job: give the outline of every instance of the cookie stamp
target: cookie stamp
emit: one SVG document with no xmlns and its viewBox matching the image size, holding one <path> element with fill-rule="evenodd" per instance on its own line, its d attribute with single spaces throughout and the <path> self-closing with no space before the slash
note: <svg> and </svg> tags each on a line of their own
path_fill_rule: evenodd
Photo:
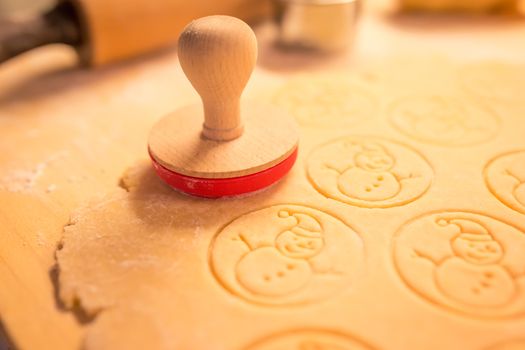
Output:
<svg viewBox="0 0 525 350">
<path fill-rule="evenodd" d="M 421 142 L 445 146 L 466 146 L 485 142 L 495 137 L 500 127 L 500 120 L 493 112 L 480 106 L 480 104 L 449 96 L 413 96 L 400 99 L 390 107 L 390 121 L 395 128 L 405 135 Z"/>
<path fill-rule="evenodd" d="M 209 262 L 214 275 L 220 284 L 233 295 L 254 303 L 269 305 L 304 304 L 317 302 L 353 284 L 363 264 L 364 253 L 362 240 L 357 233 L 338 219 L 322 211 L 298 205 L 278 205 L 244 214 L 223 227 L 214 238 L 210 247 Z"/>
<path fill-rule="evenodd" d="M 502 221 L 481 214 L 466 212 L 443 211 L 423 215 L 408 222 L 401 227 L 394 237 L 394 263 L 401 277 L 408 287 L 423 298 L 437 305 L 457 312 L 480 317 L 513 317 L 525 313 L 525 260 L 522 255 L 525 250 L 525 234 L 520 230 Z"/>
<path fill-rule="evenodd" d="M 352 205 L 370 208 L 386 208 L 406 204 L 418 198 L 427 191 L 432 181 L 433 175 L 433 170 L 424 158 L 416 151 L 402 144 L 382 138 L 358 136 L 351 136 L 332 141 L 315 149 L 307 160 L 307 171 L 310 182 L 324 196 Z"/>
<path fill-rule="evenodd" d="M 230 197 L 256 193 L 282 179 L 291 169 L 297 157 L 299 134 L 294 118 L 272 106 L 245 101 L 241 102 L 241 96 L 255 66 L 258 52 L 255 34 L 245 22 L 231 16 L 209 16 L 195 20 L 188 24 L 181 34 L 178 43 L 178 58 L 183 71 L 201 98 L 202 103 L 183 107 L 160 119 L 152 128 L 148 140 L 148 150 L 153 167 L 160 178 L 174 189 L 195 196 L 210 198 Z"/>
<path fill-rule="evenodd" d="M 525 150 L 506 153 L 496 157 L 487 164 L 484 171 L 484 176 L 485 182 L 491 193 L 506 206 L 519 212 L 525 215 Z"/>
</svg>

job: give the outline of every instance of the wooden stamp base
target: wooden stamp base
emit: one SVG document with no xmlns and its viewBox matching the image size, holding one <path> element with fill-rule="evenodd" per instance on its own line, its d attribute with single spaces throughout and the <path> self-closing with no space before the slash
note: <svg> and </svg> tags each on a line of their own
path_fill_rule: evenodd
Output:
<svg viewBox="0 0 525 350">
<path fill-rule="evenodd" d="M 173 172 L 190 177 L 219 179 L 240 177 L 258 173 L 279 164 L 296 150 L 298 143 L 298 130 L 295 120 L 284 112 L 271 106 L 257 104 L 251 102 L 241 105 L 244 131 L 240 137 L 226 142 L 220 142 L 207 139 L 202 135 L 203 110 L 201 105 L 193 105 L 178 110 L 159 121 L 152 129 L 149 139 L 149 151 L 151 156 L 156 163 Z"/>
</svg>

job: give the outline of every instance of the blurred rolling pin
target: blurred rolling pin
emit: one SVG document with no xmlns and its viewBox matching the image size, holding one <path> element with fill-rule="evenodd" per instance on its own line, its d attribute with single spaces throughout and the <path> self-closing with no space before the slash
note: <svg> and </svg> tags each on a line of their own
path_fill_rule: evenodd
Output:
<svg viewBox="0 0 525 350">
<path fill-rule="evenodd" d="M 6 19 L 0 21 L 0 63 L 36 47 L 54 43 L 61 43 L 73 46 L 79 54 L 82 63 L 91 66 L 96 66 L 118 61 L 168 46 L 175 42 L 185 25 L 193 19 L 214 14 L 232 15 L 248 21 L 269 13 L 269 3 L 265 0 L 134 0 L 67 0 L 60 2 L 49 11 L 37 17 L 20 20 Z"/>
</svg>

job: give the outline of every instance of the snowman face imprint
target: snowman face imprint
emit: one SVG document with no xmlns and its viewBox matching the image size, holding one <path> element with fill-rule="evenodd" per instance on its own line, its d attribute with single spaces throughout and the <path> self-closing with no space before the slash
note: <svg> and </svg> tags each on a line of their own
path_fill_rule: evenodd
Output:
<svg viewBox="0 0 525 350">
<path fill-rule="evenodd" d="M 525 214 L 525 150 L 506 153 L 498 156 L 490 161 L 485 168 L 484 173 L 484 179 L 486 184 L 490 191 L 497 199 L 510 208 L 519 212 Z"/>
<path fill-rule="evenodd" d="M 372 137 L 358 136 L 350 136 L 327 143 L 314 150 L 307 161 L 307 170 L 310 182 L 319 192 L 327 197 L 349 204 L 364 207 L 390 207 L 404 204 L 415 200 L 427 190 L 432 180 L 433 172 L 429 164 L 415 151 L 405 146 L 389 140 Z"/>
<path fill-rule="evenodd" d="M 359 152 L 355 157 L 355 162 L 357 166 L 365 170 L 370 171 L 374 171 L 378 172 L 389 171 L 393 167 L 395 163 L 394 158 L 385 152 Z"/>
<path fill-rule="evenodd" d="M 261 339 L 244 348 L 244 350 L 372 350 L 372 347 L 345 334 L 329 330 L 317 329 L 300 329 L 298 330 L 291 330 L 271 335 Z"/>
<path fill-rule="evenodd" d="M 414 130 L 423 133 L 429 137 L 448 138 L 452 135 L 454 135 L 459 131 L 460 135 L 466 131 L 465 118 L 460 111 L 448 105 L 442 101 L 438 100 L 433 102 L 440 107 L 431 108 L 428 110 L 420 114 L 416 111 L 406 110 L 408 120 L 412 122 Z"/>
<path fill-rule="evenodd" d="M 469 262 L 482 265 L 485 264 L 493 264 L 498 262 L 502 258 L 503 254 L 501 245 L 496 240 L 484 241 L 477 241 L 460 238 L 455 238 L 452 243 L 452 247 L 457 256 L 462 258 Z"/>
<path fill-rule="evenodd" d="M 446 146 L 459 146 L 475 144 L 486 141 L 494 137 L 499 129 L 500 121 L 490 110 L 482 108 L 479 104 L 449 96 L 431 96 L 407 97 L 398 100 L 390 107 L 390 120 L 394 127 L 406 135 L 419 141 Z"/>
<path fill-rule="evenodd" d="M 525 248 L 525 233 L 508 224 L 484 215 L 465 212 L 445 212 L 425 214 L 404 224 L 394 237 L 394 261 L 397 269 L 404 282 L 419 295 L 436 304 L 467 314 L 486 317 L 509 317 L 525 312 L 525 261 L 521 247 Z M 506 250 L 507 245 L 516 248 Z"/>
<path fill-rule="evenodd" d="M 231 293 L 252 302 L 279 305 L 312 302 L 332 294 L 348 285 L 358 272 L 362 263 L 363 254 L 359 236 L 343 223 L 327 214 L 307 207 L 291 205 L 278 205 L 246 214 L 234 220 L 220 231 L 212 242 L 210 250 L 210 264 L 216 278 Z M 330 247 L 329 252 L 324 251 L 326 247 Z"/>
<path fill-rule="evenodd" d="M 314 238 L 306 237 L 296 234 L 291 231 L 286 231 L 278 235 L 276 242 L 276 247 L 283 255 L 294 258 L 303 258 L 307 259 L 312 257 L 318 254 L 322 250 L 324 242 L 323 242 L 322 238 Z"/>
</svg>

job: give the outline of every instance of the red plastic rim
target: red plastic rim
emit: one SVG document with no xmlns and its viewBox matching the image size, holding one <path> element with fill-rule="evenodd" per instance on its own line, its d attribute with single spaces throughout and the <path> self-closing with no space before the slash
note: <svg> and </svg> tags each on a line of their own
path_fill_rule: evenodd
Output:
<svg viewBox="0 0 525 350">
<path fill-rule="evenodd" d="M 170 186 L 175 189 L 195 196 L 210 198 L 215 198 L 242 195 L 260 190 L 271 185 L 279 180 L 287 174 L 295 162 L 297 157 L 298 149 L 296 148 L 286 159 L 274 166 L 257 173 L 239 177 L 218 179 L 193 177 L 180 174 L 172 171 L 159 164 L 150 154 L 154 168 L 160 178 Z"/>
</svg>

